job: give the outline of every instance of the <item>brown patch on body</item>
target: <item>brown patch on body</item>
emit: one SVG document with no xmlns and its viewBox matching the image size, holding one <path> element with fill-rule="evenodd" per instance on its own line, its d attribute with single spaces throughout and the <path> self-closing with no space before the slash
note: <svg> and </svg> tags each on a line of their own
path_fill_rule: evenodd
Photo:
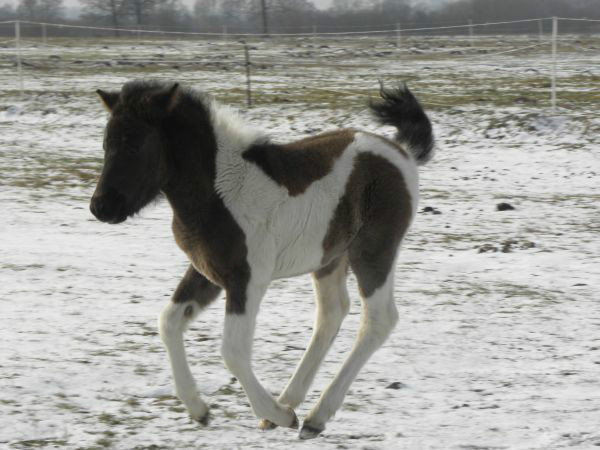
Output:
<svg viewBox="0 0 600 450">
<path fill-rule="evenodd" d="M 315 273 L 317 277 L 326 275 L 332 271 L 342 255 L 347 251 L 351 267 L 356 275 L 361 293 L 365 297 L 370 297 L 376 289 L 383 285 L 392 267 L 399 243 L 409 227 L 412 215 L 411 197 L 401 171 L 386 158 L 370 153 L 361 153 L 356 157 L 353 170 L 347 182 L 345 193 L 337 206 L 323 243 L 324 255 L 322 261 L 323 267 Z"/>
<path fill-rule="evenodd" d="M 253 146 L 243 153 L 244 159 L 258 165 L 263 171 L 267 175 L 278 184 L 285 187 L 288 191 L 290 196 L 297 196 L 305 192 L 311 184 L 329 174 L 336 160 L 354 139 L 355 131 L 348 129 L 343 129 L 310 137 L 284 145 L 271 143 L 258 144 Z"/>
<path fill-rule="evenodd" d="M 196 222 L 193 217 L 182 220 L 178 215 L 174 216 L 172 227 L 177 244 L 188 256 L 192 263 L 194 269 L 202 274 L 204 279 L 213 286 L 209 290 L 214 293 L 216 289 L 225 288 L 227 293 L 226 310 L 229 313 L 241 314 L 245 312 L 246 290 L 250 277 L 250 267 L 247 261 L 247 251 L 244 233 L 220 199 L 216 199 L 210 207 L 210 223 Z M 197 277 L 193 284 L 200 289 L 201 281 Z M 189 227 L 184 223 L 195 223 L 194 228 Z"/>
</svg>

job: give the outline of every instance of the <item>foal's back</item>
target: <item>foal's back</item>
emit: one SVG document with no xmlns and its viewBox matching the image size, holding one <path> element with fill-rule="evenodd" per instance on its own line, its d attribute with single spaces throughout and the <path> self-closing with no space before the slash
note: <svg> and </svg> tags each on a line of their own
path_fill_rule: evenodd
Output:
<svg viewBox="0 0 600 450">
<path fill-rule="evenodd" d="M 242 154 L 244 159 L 258 165 L 264 172 L 268 176 L 279 185 L 286 188 L 290 196 L 294 197 L 303 194 L 312 183 L 328 175 L 336 161 L 354 140 L 355 131 L 347 129 L 342 129 L 313 136 L 286 144 L 279 144 L 270 142 L 255 144 Z"/>
</svg>

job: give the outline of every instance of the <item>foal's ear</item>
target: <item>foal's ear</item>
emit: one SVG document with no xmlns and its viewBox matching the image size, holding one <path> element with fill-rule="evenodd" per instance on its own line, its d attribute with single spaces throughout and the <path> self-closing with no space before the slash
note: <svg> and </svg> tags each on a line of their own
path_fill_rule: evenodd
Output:
<svg viewBox="0 0 600 450">
<path fill-rule="evenodd" d="M 179 100 L 180 88 L 179 83 L 174 83 L 171 87 L 159 93 L 155 94 L 151 100 L 154 106 L 162 113 L 169 113 L 173 111 L 177 105 Z"/>
<path fill-rule="evenodd" d="M 104 107 L 108 112 L 112 112 L 115 106 L 118 101 L 120 94 L 119 92 L 108 92 L 98 89 L 96 92 L 100 99 Z"/>
</svg>

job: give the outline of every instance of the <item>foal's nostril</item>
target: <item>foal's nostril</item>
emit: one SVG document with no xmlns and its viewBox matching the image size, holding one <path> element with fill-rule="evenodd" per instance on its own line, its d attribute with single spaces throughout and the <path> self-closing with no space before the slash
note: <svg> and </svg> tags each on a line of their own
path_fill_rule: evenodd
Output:
<svg viewBox="0 0 600 450">
<path fill-rule="evenodd" d="M 101 218 L 103 213 L 105 209 L 103 200 L 101 198 L 97 197 L 93 197 L 91 200 L 90 205 L 90 210 L 93 215 L 98 218 Z"/>
</svg>

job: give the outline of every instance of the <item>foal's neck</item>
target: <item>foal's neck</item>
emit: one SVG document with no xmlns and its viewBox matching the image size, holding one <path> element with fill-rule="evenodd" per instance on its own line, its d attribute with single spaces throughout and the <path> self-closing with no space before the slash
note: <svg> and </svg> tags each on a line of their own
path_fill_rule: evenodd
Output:
<svg viewBox="0 0 600 450">
<path fill-rule="evenodd" d="M 175 217 L 181 219 L 199 214 L 203 211 L 203 205 L 212 200 L 215 194 L 214 189 L 214 182 L 216 171 L 216 161 L 217 147 L 216 140 L 210 120 L 210 112 L 205 108 L 194 105 L 184 101 L 163 125 L 163 134 L 166 157 L 167 174 L 165 183 L 162 189 L 173 209 Z"/>
<path fill-rule="evenodd" d="M 256 142 L 267 138 L 262 132 L 245 124 L 235 111 L 206 98 L 203 102 L 193 98 L 184 98 L 178 106 L 172 117 L 164 126 L 164 133 L 167 142 L 168 166 L 168 183 L 163 189 L 173 208 L 176 219 L 186 222 L 185 218 L 207 222 L 210 218 L 205 216 L 216 203 L 222 203 L 221 198 L 215 191 L 218 184 L 220 195 L 226 195 L 231 189 L 230 183 L 239 188 L 238 181 L 243 178 L 244 165 L 242 157 L 242 152 Z M 217 165 L 227 174 L 227 179 L 217 180 Z"/>
</svg>

